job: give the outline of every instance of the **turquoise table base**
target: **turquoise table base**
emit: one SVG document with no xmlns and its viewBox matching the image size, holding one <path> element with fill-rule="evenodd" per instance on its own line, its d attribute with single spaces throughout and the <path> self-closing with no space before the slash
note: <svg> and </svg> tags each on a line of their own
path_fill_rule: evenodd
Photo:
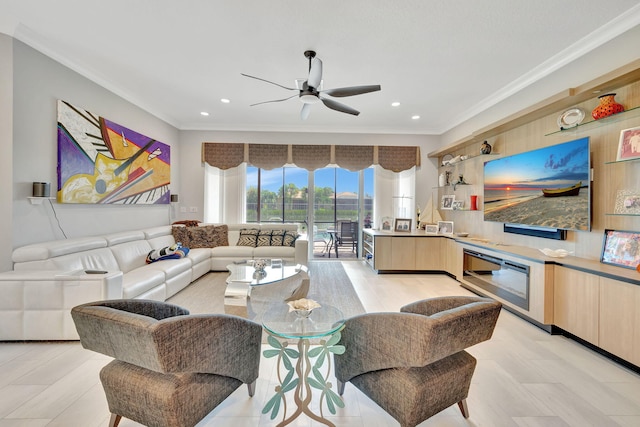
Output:
<svg viewBox="0 0 640 427">
<path fill-rule="evenodd" d="M 276 425 L 284 427 L 303 414 L 323 425 L 336 426 L 325 418 L 324 407 L 332 414 L 336 414 L 336 407 L 345 407 L 342 398 L 332 390 L 332 384 L 329 380 L 332 364 L 331 354 L 343 354 L 346 348 L 339 344 L 344 323 L 341 312 L 333 307 L 327 306 L 314 310 L 310 318 L 297 318 L 290 313 L 283 314 L 282 307 L 276 306 L 273 311 L 268 312 L 263 319 L 263 325 L 268 333 L 268 343 L 271 348 L 264 350 L 263 355 L 267 358 L 277 357 L 277 371 L 279 384 L 275 388 L 275 393 L 263 408 L 262 414 L 269 414 L 272 420 L 276 419 L 282 409 L 282 421 Z M 314 413 L 310 406 L 314 395 L 319 397 L 319 413 Z M 318 346 L 309 344 L 312 338 L 320 339 Z M 295 340 L 297 349 L 293 348 L 288 340 Z M 295 406 L 295 411 L 289 408 L 292 399 Z"/>
</svg>

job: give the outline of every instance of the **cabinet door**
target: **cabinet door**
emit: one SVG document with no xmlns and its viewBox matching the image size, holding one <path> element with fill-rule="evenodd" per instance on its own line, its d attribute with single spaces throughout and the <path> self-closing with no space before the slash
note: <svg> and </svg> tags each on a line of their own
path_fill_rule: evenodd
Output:
<svg viewBox="0 0 640 427">
<path fill-rule="evenodd" d="M 415 270 L 443 270 L 444 266 L 442 265 L 443 255 L 443 251 L 442 242 L 443 238 L 439 237 L 423 237 L 415 239 Z"/>
<path fill-rule="evenodd" d="M 640 286 L 625 283 L 602 277 L 600 281 L 600 313 L 599 346 L 603 349 L 632 363 L 640 366 Z"/>
<path fill-rule="evenodd" d="M 599 300 L 599 277 L 594 275 L 563 267 L 555 266 L 554 271 L 554 324 L 563 329 L 593 344 L 598 346 Z"/>
<path fill-rule="evenodd" d="M 415 270 L 416 262 L 416 251 L 415 242 L 416 238 L 410 237 L 394 237 L 392 240 L 392 270 Z"/>
<path fill-rule="evenodd" d="M 374 270 L 392 270 L 392 237 L 384 237 L 376 236 L 374 242 Z"/>
</svg>

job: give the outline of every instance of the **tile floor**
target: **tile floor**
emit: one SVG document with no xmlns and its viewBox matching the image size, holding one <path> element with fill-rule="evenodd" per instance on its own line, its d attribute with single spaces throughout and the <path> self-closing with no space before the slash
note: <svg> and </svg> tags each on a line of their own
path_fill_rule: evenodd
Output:
<svg viewBox="0 0 640 427">
<path fill-rule="evenodd" d="M 503 310 L 492 339 L 468 350 L 479 360 L 468 399 L 470 418 L 465 420 L 455 405 L 422 423 L 419 427 L 493 427 L 640 426 L 640 376 L 569 339 L 559 336 L 552 336 Z M 107 427 L 109 416 L 106 402 L 98 377 L 99 370 L 108 362 L 108 358 L 84 349 L 76 342 L 64 343 L 0 343 L 0 427 Z M 456 281 L 441 275 L 399 274 L 375 275 L 362 261 L 344 261 L 344 265 L 367 311 L 396 311 L 406 303 L 429 297 L 468 294 Z M 245 386 L 239 389 L 200 423 L 197 427 L 226 427 L 273 426 L 277 423 L 261 413 L 262 407 L 271 395 L 277 379 L 273 359 L 263 359 L 255 397 L 249 399 Z M 348 383 L 345 392 L 345 407 L 329 419 L 339 427 L 382 427 L 398 425 L 394 420 Z M 303 416 L 290 425 L 295 427 L 317 425 Z M 123 418 L 120 427 L 140 426 L 134 422 Z"/>
</svg>

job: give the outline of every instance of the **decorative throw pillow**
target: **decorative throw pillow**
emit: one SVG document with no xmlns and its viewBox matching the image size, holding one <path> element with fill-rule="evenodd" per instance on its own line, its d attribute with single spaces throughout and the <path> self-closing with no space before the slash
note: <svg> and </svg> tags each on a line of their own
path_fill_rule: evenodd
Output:
<svg viewBox="0 0 640 427">
<path fill-rule="evenodd" d="M 187 230 L 189 230 L 189 240 L 190 242 L 189 247 L 193 249 L 198 248 L 212 248 L 217 246 L 217 239 L 214 225 L 206 225 L 201 227 L 187 227 Z"/>
<path fill-rule="evenodd" d="M 271 246 L 283 246 L 283 241 L 285 233 L 285 230 L 272 230 L 271 235 Z"/>
<path fill-rule="evenodd" d="M 271 246 L 272 231 L 270 230 L 260 230 L 258 235 L 257 238 L 257 247 L 266 246 Z"/>
<path fill-rule="evenodd" d="M 299 237 L 297 233 L 298 232 L 286 231 L 285 235 L 284 236 L 282 246 L 285 246 L 294 247 L 296 239 Z"/>
<path fill-rule="evenodd" d="M 213 247 L 222 246 L 229 246 L 228 237 L 228 226 L 226 225 L 221 225 L 219 226 L 215 226 L 214 229 L 214 240 L 215 246 Z"/>
<path fill-rule="evenodd" d="M 188 228 L 184 226 L 172 226 L 172 234 L 176 243 L 180 243 L 184 246 L 191 247 L 189 232 Z"/>
<path fill-rule="evenodd" d="M 236 245 L 238 246 L 242 246 L 257 247 L 257 239 L 259 231 L 258 229 L 241 229 L 240 232 L 239 239 Z"/>
</svg>

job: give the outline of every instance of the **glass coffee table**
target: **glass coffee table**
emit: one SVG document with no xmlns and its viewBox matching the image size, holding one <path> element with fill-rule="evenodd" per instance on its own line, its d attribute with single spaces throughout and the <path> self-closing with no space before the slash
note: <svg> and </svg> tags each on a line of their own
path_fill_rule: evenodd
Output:
<svg viewBox="0 0 640 427">
<path fill-rule="evenodd" d="M 226 265 L 231 275 L 225 280 L 227 284 L 224 297 L 225 313 L 248 318 L 248 307 L 252 293 L 263 300 L 284 301 L 290 301 L 306 297 L 309 290 L 309 274 L 308 267 L 300 264 L 294 265 L 283 264 L 279 267 L 268 265 L 264 268 L 264 273 L 257 273 L 252 264 L 248 263 Z"/>
<path fill-rule="evenodd" d="M 262 412 L 265 414 L 270 413 L 270 418 L 275 419 L 282 408 L 283 412 L 281 421 L 276 426 L 287 426 L 303 413 L 316 422 L 329 426 L 335 426 L 332 422 L 326 419 L 323 412 L 324 405 L 334 415 L 337 407 L 345 407 L 342 398 L 332 390 L 332 384 L 329 380 L 331 370 L 332 354 L 344 354 L 344 346 L 340 345 L 341 331 L 345 323 L 343 313 L 335 307 L 322 304 L 305 317 L 293 311 L 289 311 L 288 305 L 283 302 L 271 304 L 263 316 L 262 323 L 268 335 L 268 343 L 270 347 L 264 350 L 263 354 L 266 358 L 277 357 L 277 371 L 279 383 L 275 388 L 275 393 L 267 402 Z M 295 410 L 287 415 L 287 395 L 292 391 Z M 320 411 L 316 414 L 311 407 L 312 390 L 319 394 L 319 404 L 312 406 Z M 289 347 L 288 339 L 297 342 L 297 351 Z M 319 339 L 319 345 L 311 345 L 310 339 Z"/>
</svg>

